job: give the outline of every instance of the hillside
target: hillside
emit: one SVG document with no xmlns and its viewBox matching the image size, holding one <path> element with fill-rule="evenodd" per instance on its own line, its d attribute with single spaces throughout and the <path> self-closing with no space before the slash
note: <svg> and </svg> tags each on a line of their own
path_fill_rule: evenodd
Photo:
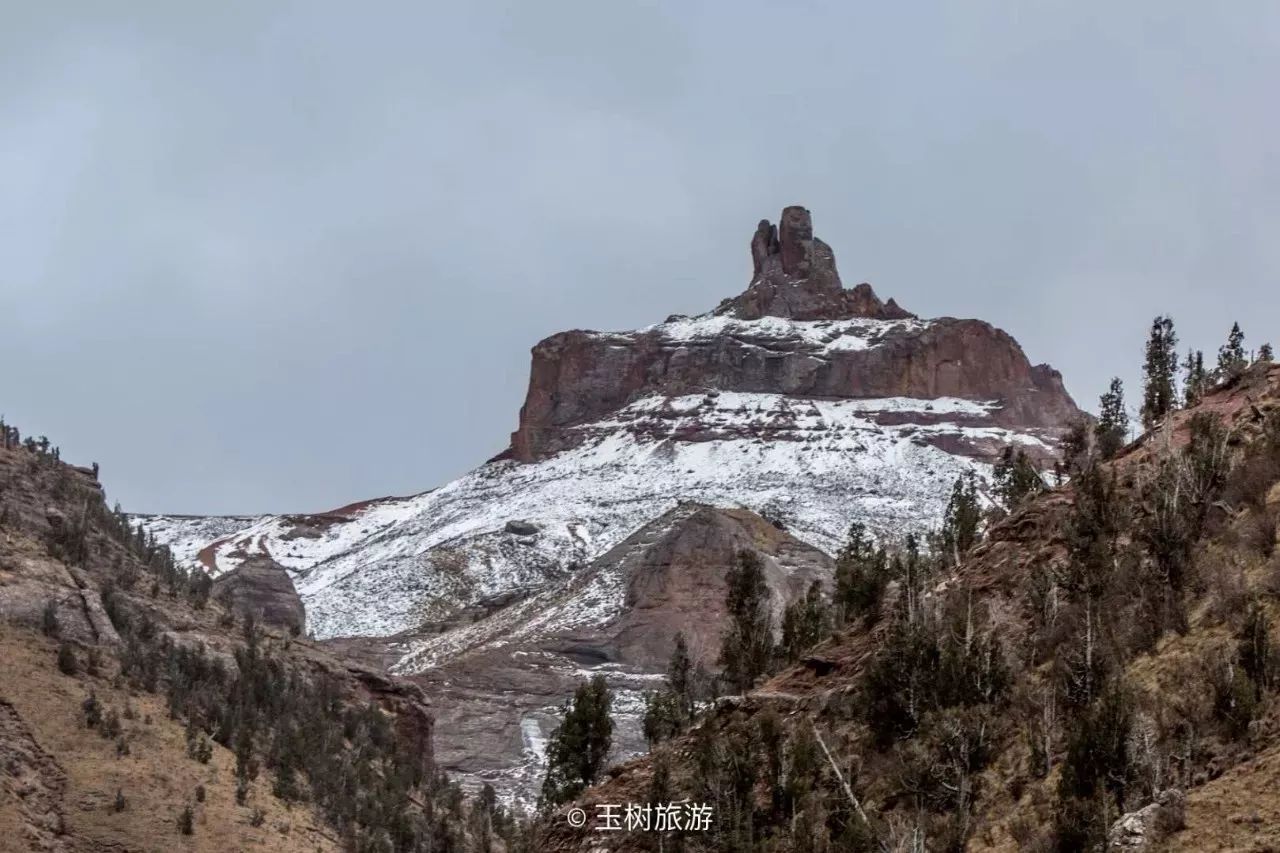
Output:
<svg viewBox="0 0 1280 853">
<path fill-rule="evenodd" d="M 715 829 L 701 833 L 600 832 L 568 826 L 565 807 L 549 817 L 537 845 L 547 851 L 657 850 L 811 851 L 904 850 L 1270 850 L 1278 845 L 1274 785 L 1280 766 L 1280 670 L 1274 631 L 1280 575 L 1276 546 L 1280 513 L 1280 369 L 1265 361 L 1230 379 L 1106 461 L 1086 447 L 1072 457 L 1073 482 L 1027 499 L 954 566 L 943 558 L 879 562 L 846 555 L 849 578 L 888 570 L 878 603 L 855 610 L 837 635 L 745 696 L 722 699 L 684 734 L 617 769 L 576 803 L 593 816 L 601 804 L 703 801 L 714 806 Z"/>
<path fill-rule="evenodd" d="M 17 851 L 358 850 L 415 849 L 478 837 L 464 822 L 472 809 L 436 770 L 431 749 L 432 717 L 424 695 L 411 684 L 346 660 L 283 629 L 256 623 L 252 612 L 225 604 L 205 575 L 182 572 L 165 549 L 133 531 L 121 512 L 108 510 L 96 470 L 68 466 L 46 442 L 25 441 L 8 425 L 0 446 L 0 814 L 0 848 Z"/>
</svg>

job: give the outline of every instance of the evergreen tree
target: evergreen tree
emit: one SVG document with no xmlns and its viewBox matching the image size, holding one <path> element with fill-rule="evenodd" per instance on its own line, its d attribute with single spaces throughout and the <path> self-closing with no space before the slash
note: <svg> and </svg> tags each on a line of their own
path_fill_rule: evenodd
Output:
<svg viewBox="0 0 1280 853">
<path fill-rule="evenodd" d="M 1219 381 L 1226 381 L 1234 378 L 1240 374 L 1247 365 L 1247 361 L 1243 345 L 1244 336 L 1237 322 L 1233 324 L 1226 343 L 1219 350 L 1218 356 L 1217 375 Z"/>
<path fill-rule="evenodd" d="M 981 509 L 977 491 L 976 476 L 973 471 L 969 470 L 955 481 L 944 515 L 941 537 L 943 548 L 954 564 L 958 564 L 960 557 L 976 544 L 980 537 Z"/>
<path fill-rule="evenodd" d="M 1208 378 L 1204 363 L 1203 352 L 1199 350 L 1189 350 L 1183 363 L 1184 375 L 1184 404 L 1188 407 L 1195 405 L 1203 395 L 1208 385 Z"/>
<path fill-rule="evenodd" d="M 676 634 L 674 651 L 669 662 L 667 674 L 670 689 L 677 697 L 686 716 L 692 714 L 695 699 L 692 675 L 692 664 L 684 634 L 681 632 Z"/>
<path fill-rule="evenodd" d="M 642 722 L 642 732 L 651 749 L 659 743 L 672 737 L 680 731 L 685 719 L 678 696 L 671 690 L 660 690 L 647 695 L 645 712 Z"/>
<path fill-rule="evenodd" d="M 1111 379 L 1109 390 L 1100 397 L 1100 417 L 1095 427 L 1095 433 L 1098 450 L 1104 459 L 1109 459 L 1116 455 L 1126 442 L 1129 421 L 1124 402 L 1122 382 L 1118 377 Z"/>
<path fill-rule="evenodd" d="M 873 617 L 878 609 L 888 582 L 888 558 L 885 549 L 875 545 L 868 534 L 865 525 L 860 522 L 856 522 L 851 525 L 846 543 L 837 557 L 835 572 L 835 601 L 838 621 L 845 623 L 864 615 Z"/>
<path fill-rule="evenodd" d="M 1270 628 L 1265 609 L 1256 600 L 1251 605 L 1237 639 L 1238 659 L 1243 670 L 1256 687 L 1259 699 L 1262 691 L 1270 687 L 1274 679 L 1276 664 L 1276 655 L 1270 639 Z"/>
<path fill-rule="evenodd" d="M 1011 446 L 1006 446 L 999 461 L 994 468 L 993 477 L 995 484 L 995 491 L 1006 510 L 1011 510 L 1029 495 L 1035 494 L 1043 490 L 1044 482 L 1039 471 L 1022 450 L 1016 450 Z"/>
<path fill-rule="evenodd" d="M 1264 363 L 1269 363 L 1273 361 L 1273 351 L 1271 343 L 1263 343 L 1259 348 L 1256 361 Z"/>
<path fill-rule="evenodd" d="M 683 633 L 678 633 L 675 638 L 675 647 L 668 666 L 667 677 L 667 688 L 650 694 L 646 698 L 646 709 L 642 724 L 643 733 L 651 748 L 662 741 L 675 735 L 687 724 L 694 710 L 694 691 L 692 679 L 692 663 Z"/>
<path fill-rule="evenodd" d="M 190 805 L 184 807 L 178 818 L 178 827 L 181 834 L 186 835 L 192 835 L 194 826 L 194 816 Z"/>
<path fill-rule="evenodd" d="M 726 575 L 727 591 L 726 602 L 730 623 L 722 638 L 722 647 L 718 662 L 724 667 L 725 677 L 738 693 L 745 693 L 768 668 L 773 646 L 772 629 L 768 590 L 761 561 L 754 552 L 742 550 Z"/>
<path fill-rule="evenodd" d="M 588 682 L 581 684 L 564 710 L 564 720 L 551 735 L 547 749 L 548 767 L 540 795 L 544 807 L 554 806 L 574 798 L 598 778 L 612 743 L 613 722 L 610 711 L 611 694 L 603 675 L 596 675 Z"/>
<path fill-rule="evenodd" d="M 1176 406 L 1175 372 L 1177 365 L 1176 347 L 1177 341 L 1172 318 L 1158 315 L 1154 320 L 1146 347 L 1144 365 L 1144 397 L 1141 409 L 1141 420 L 1145 429 L 1150 429 L 1162 420 Z"/>
<path fill-rule="evenodd" d="M 809 649 L 828 636 L 831 630 L 830 610 L 819 581 L 813 581 L 804 597 L 794 602 L 786 608 L 783 621 L 780 654 L 786 661 L 796 661 Z"/>
</svg>

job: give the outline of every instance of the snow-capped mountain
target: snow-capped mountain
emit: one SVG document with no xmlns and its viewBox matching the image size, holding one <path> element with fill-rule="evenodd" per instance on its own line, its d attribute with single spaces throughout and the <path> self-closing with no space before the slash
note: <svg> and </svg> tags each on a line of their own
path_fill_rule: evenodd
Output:
<svg viewBox="0 0 1280 853">
<path fill-rule="evenodd" d="M 535 346 L 529 394 L 510 451 L 437 489 L 413 497 L 377 499 L 317 515 L 227 519 L 147 517 L 144 525 L 183 559 L 219 576 L 252 555 L 269 556 L 290 573 L 306 607 L 308 629 L 318 637 L 394 635 L 446 620 L 461 609 L 573 571 L 683 500 L 754 509 L 783 523 L 799 537 L 830 552 L 855 519 L 892 535 L 936 522 L 950 483 L 966 468 L 984 468 L 1006 444 L 1018 444 L 1040 459 L 1051 458 L 1057 435 L 1079 413 L 1051 368 L 1030 365 L 1012 337 L 977 320 L 923 320 L 877 298 L 869 285 L 843 290 L 829 248 L 812 237 L 807 210 L 788 207 L 779 230 L 763 222 L 752 243 L 756 274 L 747 292 L 701 317 L 677 317 L 630 333 L 566 332 Z"/>
<path fill-rule="evenodd" d="M 792 544 L 763 550 L 784 604 L 799 576 L 830 579 L 830 560 L 823 570 L 796 549 L 833 554 L 852 521 L 890 538 L 937 523 L 952 482 L 968 469 L 984 474 L 1010 444 L 1048 464 L 1067 425 L 1082 416 L 1052 368 L 1030 364 L 1013 337 L 979 320 L 918 318 L 863 284 L 847 291 L 840 282 L 831 249 L 813 236 L 808 210 L 788 207 L 777 227 L 762 221 L 751 243 L 755 274 L 747 290 L 698 318 L 679 316 L 629 332 L 570 331 L 551 336 L 534 347 L 529 391 L 508 450 L 451 483 L 413 497 L 373 499 L 321 514 L 208 519 L 154 516 L 137 519 L 188 564 L 228 578 L 243 566 L 287 572 L 305 607 L 307 629 L 319 639 L 373 638 L 379 661 L 422 682 L 452 725 L 437 728 L 437 748 L 453 772 L 494 781 L 514 796 L 526 795 L 553 710 L 585 672 L 604 671 L 629 702 L 656 671 L 682 618 L 705 633 L 703 659 L 713 665 L 721 617 L 713 604 L 736 547 L 759 547 L 761 526 L 784 531 Z M 695 589 L 703 614 L 667 606 L 671 589 Z M 656 621 L 636 618 L 637 602 L 655 597 L 674 616 Z"/>
</svg>

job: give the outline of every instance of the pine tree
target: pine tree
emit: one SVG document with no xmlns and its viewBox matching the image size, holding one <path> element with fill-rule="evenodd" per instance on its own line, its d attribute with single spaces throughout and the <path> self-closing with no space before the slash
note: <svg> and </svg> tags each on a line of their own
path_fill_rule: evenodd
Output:
<svg viewBox="0 0 1280 853">
<path fill-rule="evenodd" d="M 1129 419 L 1125 408 L 1122 381 L 1117 377 L 1111 380 L 1109 390 L 1100 397 L 1100 414 L 1095 429 L 1098 450 L 1104 459 L 1109 459 L 1116 455 L 1126 442 L 1128 431 Z"/>
<path fill-rule="evenodd" d="M 575 797 L 598 778 L 612 743 L 613 721 L 610 713 L 611 695 L 603 675 L 597 675 L 578 687 L 574 697 L 566 706 L 564 719 L 550 737 L 547 750 L 548 766 L 542 788 L 541 799 L 544 807 L 555 806 Z"/>
<path fill-rule="evenodd" d="M 771 618 L 768 595 L 762 563 L 754 552 L 742 550 L 726 576 L 727 592 L 726 602 L 730 623 L 722 638 L 722 646 L 719 662 L 724 668 L 725 677 L 738 693 L 744 693 L 767 671 L 773 646 Z"/>
<path fill-rule="evenodd" d="M 1177 365 L 1176 347 L 1177 341 L 1172 318 L 1158 315 L 1154 320 L 1146 347 L 1144 365 L 1144 397 L 1141 409 L 1141 418 L 1144 429 L 1150 429 L 1159 423 L 1176 405 L 1175 372 Z"/>
<path fill-rule="evenodd" d="M 1269 363 L 1273 361 L 1273 349 L 1271 343 L 1263 343 L 1259 348 L 1256 361 L 1264 363 Z"/>
<path fill-rule="evenodd" d="M 1184 370 L 1184 404 L 1188 407 L 1195 405 L 1201 398 L 1208 384 L 1208 378 L 1204 363 L 1203 352 L 1199 350 L 1189 350 L 1187 356 L 1182 365 Z"/>
<path fill-rule="evenodd" d="M 1238 323 L 1233 323 L 1226 343 L 1219 350 L 1218 356 L 1217 375 L 1219 381 L 1228 381 L 1238 376 L 1247 365 L 1247 361 L 1243 345 L 1244 337 Z"/>
</svg>

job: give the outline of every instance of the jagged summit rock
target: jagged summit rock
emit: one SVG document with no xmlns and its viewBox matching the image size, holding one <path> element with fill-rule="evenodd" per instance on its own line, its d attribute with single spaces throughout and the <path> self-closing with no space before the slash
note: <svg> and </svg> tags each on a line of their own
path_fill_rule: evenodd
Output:
<svg viewBox="0 0 1280 853">
<path fill-rule="evenodd" d="M 534 347 L 529 389 L 507 457 L 531 463 L 579 445 L 589 433 L 582 427 L 647 395 L 673 396 L 718 391 L 849 400 L 893 398 L 924 400 L 945 397 L 998 403 L 992 416 L 1002 427 L 1057 430 L 1080 415 L 1054 368 L 1031 364 L 1014 338 L 980 320 L 945 318 L 922 320 L 890 300 L 883 303 L 868 283 L 846 290 L 841 283 L 831 248 L 813 235 L 811 214 L 804 207 L 786 207 L 778 226 L 762 220 L 751 242 L 755 273 L 747 290 L 700 317 L 672 317 L 666 322 L 630 332 L 609 333 L 575 330 L 551 336 Z M 987 457 L 1002 448 L 957 441 L 952 449 Z"/>
<path fill-rule="evenodd" d="M 778 226 L 762 219 L 751 241 L 753 278 L 746 292 L 721 303 L 713 313 L 751 320 L 769 316 L 803 320 L 844 320 L 858 318 L 885 320 L 914 319 L 915 315 L 903 309 L 892 299 L 882 303 L 869 283 L 861 283 L 849 291 L 842 286 L 831 247 L 814 236 L 811 212 L 802 206 L 789 206 L 782 211 Z"/>
</svg>

